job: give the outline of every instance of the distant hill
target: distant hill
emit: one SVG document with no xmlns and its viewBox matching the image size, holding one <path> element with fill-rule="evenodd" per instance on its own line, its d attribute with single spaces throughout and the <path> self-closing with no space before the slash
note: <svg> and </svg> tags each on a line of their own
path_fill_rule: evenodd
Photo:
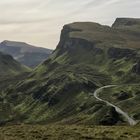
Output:
<svg viewBox="0 0 140 140">
<path fill-rule="evenodd" d="M 44 48 L 36 47 L 23 42 L 8 41 L 6 40 L 0 43 L 0 51 L 5 53 L 8 54 L 12 55 L 16 60 L 23 64 L 32 68 L 36 67 L 39 64 L 48 58 L 48 57 L 52 52 L 52 50 Z"/>
<path fill-rule="evenodd" d="M 5 54 L 4 54 L 0 52 L 0 82 L 3 78 L 4 79 L 15 76 L 22 73 L 27 72 L 30 70 L 30 69 L 16 61 L 17 60 L 14 60 L 12 56 Z"/>
</svg>

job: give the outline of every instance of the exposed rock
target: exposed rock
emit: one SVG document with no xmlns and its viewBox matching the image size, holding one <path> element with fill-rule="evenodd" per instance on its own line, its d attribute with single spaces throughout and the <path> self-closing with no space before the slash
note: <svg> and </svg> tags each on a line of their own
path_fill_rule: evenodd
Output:
<svg viewBox="0 0 140 140">
<path fill-rule="evenodd" d="M 111 26 L 114 27 L 122 27 L 127 26 L 128 27 L 129 26 L 140 25 L 140 19 L 132 18 L 117 18 L 113 25 Z"/>
<path fill-rule="evenodd" d="M 135 50 L 130 49 L 126 48 L 115 48 L 111 47 L 113 48 L 109 48 L 108 52 L 108 56 L 111 58 L 120 59 L 126 57 L 127 58 L 131 58 L 135 56 L 136 56 L 136 54 Z"/>
<path fill-rule="evenodd" d="M 132 72 L 140 75 L 140 60 L 133 66 L 132 71 Z"/>
<path fill-rule="evenodd" d="M 128 93 L 124 92 L 121 92 L 117 97 L 118 100 L 125 100 L 129 98 L 130 97 Z"/>
<path fill-rule="evenodd" d="M 140 112 L 137 113 L 132 116 L 137 120 L 140 120 Z"/>
<path fill-rule="evenodd" d="M 119 114 L 116 112 L 115 108 L 111 107 L 108 109 L 108 111 L 104 117 L 103 115 L 103 117 L 100 121 L 99 123 L 102 125 L 114 125 L 118 123 L 120 121 L 122 121 Z"/>
</svg>

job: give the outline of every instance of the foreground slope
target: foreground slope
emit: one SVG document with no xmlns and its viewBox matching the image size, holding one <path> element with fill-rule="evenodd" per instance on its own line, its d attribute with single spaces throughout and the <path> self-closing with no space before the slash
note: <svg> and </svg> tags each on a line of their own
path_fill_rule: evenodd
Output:
<svg viewBox="0 0 140 140">
<path fill-rule="evenodd" d="M 115 109 L 98 100 L 93 96 L 93 92 L 98 88 L 107 85 L 115 84 L 120 85 L 124 84 L 126 85 L 139 84 L 140 80 L 140 34 L 139 30 L 134 30 L 139 26 L 139 22 L 135 22 L 136 27 L 133 29 L 130 25 L 126 28 L 104 26 L 97 23 L 84 22 L 84 23 L 77 22 L 71 24 L 65 25 L 62 31 L 60 41 L 56 49 L 49 59 L 37 67 L 28 78 L 9 88 L 4 90 L 1 102 L 2 105 L 5 101 L 11 104 L 11 109 L 14 115 L 9 119 L 3 121 L 35 123 L 50 123 L 52 122 L 72 124 L 72 123 L 79 124 L 95 124 L 112 125 L 126 123 L 126 120 L 121 115 L 117 113 Z M 131 117 L 139 121 L 139 117 L 134 116 L 138 113 L 138 116 L 140 108 L 138 105 L 136 111 L 130 105 L 129 107 L 133 112 L 128 112 Z M 133 87 L 133 91 L 136 96 L 137 103 L 139 103 L 139 99 L 140 91 Z M 127 19 L 127 23 L 133 21 L 131 19 Z M 127 107 L 121 106 L 123 110 Z M 129 100 L 125 99 L 128 103 L 132 98 Z M 122 22 L 122 19 L 116 22 Z M 139 19 L 133 19 L 136 21 Z"/>
<path fill-rule="evenodd" d="M 47 59 L 52 52 L 52 50 L 44 48 L 36 47 L 23 42 L 19 42 L 4 40 L 6 41 L 1 42 L 0 45 L 0 51 L 1 51 L 8 54 L 12 55 L 16 60 L 25 65 L 33 68 L 42 62 Z"/>
<path fill-rule="evenodd" d="M 139 133 L 140 127 L 138 126 L 133 127 L 119 126 L 108 127 L 106 126 L 95 126 L 75 125 L 15 125 L 13 126 L 8 126 L 0 128 L 0 139 L 3 140 L 7 139 L 10 140 L 27 140 L 27 138 L 30 140 L 48 140 L 46 139 L 53 140 L 90 140 L 88 139 L 93 140 L 139 140 L 140 138 Z"/>
</svg>

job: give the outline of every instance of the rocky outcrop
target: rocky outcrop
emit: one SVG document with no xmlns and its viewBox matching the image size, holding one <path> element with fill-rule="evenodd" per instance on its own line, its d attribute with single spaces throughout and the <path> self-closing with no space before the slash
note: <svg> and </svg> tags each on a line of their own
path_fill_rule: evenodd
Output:
<svg viewBox="0 0 140 140">
<path fill-rule="evenodd" d="M 140 60 L 135 64 L 134 65 L 132 69 L 132 72 L 137 74 L 140 75 Z"/>
<path fill-rule="evenodd" d="M 111 107 L 107 109 L 109 110 L 108 111 L 105 116 L 102 116 L 104 117 L 100 120 L 100 124 L 103 125 L 114 125 L 118 123 L 120 121 L 122 121 L 122 119 L 121 119 L 119 114 L 116 112 L 115 108 Z"/>
<path fill-rule="evenodd" d="M 125 57 L 128 58 L 134 58 L 132 57 L 136 56 L 136 51 L 132 49 L 124 48 L 117 48 L 113 47 L 115 48 L 112 47 L 110 49 L 109 47 L 108 54 L 109 58 L 111 58 L 120 59 Z"/>
<path fill-rule="evenodd" d="M 117 28 L 125 27 L 129 27 L 133 26 L 140 25 L 140 19 L 132 18 L 117 18 L 113 24 L 112 27 Z"/>
<path fill-rule="evenodd" d="M 116 98 L 119 100 L 125 100 L 131 97 L 129 94 L 129 93 L 122 91 L 121 93 L 117 94 Z"/>
<path fill-rule="evenodd" d="M 94 51 L 95 54 L 100 54 L 104 51 L 100 48 L 96 47 L 96 45 L 92 42 L 90 42 L 86 40 L 78 38 L 67 38 L 67 40 L 63 41 L 62 41 L 60 46 L 58 45 L 60 48 L 61 46 L 61 50 L 69 50 L 67 51 L 77 50 L 78 48 L 85 49 L 90 51 Z"/>
<path fill-rule="evenodd" d="M 116 30 L 117 27 L 127 26 L 134 25 L 140 25 L 140 19 L 118 18 L 112 26 L 112 28 L 95 23 L 85 23 L 87 22 L 75 23 L 69 24 L 64 26 L 62 31 L 60 41 L 57 47 L 57 49 L 59 53 L 59 55 L 63 53 L 64 51 L 69 50 L 78 50 L 79 46 L 81 48 L 87 49 L 89 51 L 94 51 L 96 55 L 97 54 L 103 54 L 104 50 L 104 49 L 108 48 L 108 57 L 111 58 L 120 59 L 124 57 L 129 58 L 133 58 L 137 53 L 137 49 L 140 44 L 139 39 L 138 41 L 135 31 L 132 32 L 132 34 L 127 32 L 122 32 L 122 31 L 118 29 Z M 132 38 L 132 36 L 133 35 L 136 37 Z M 131 46 L 129 42 L 133 44 Z"/>
</svg>

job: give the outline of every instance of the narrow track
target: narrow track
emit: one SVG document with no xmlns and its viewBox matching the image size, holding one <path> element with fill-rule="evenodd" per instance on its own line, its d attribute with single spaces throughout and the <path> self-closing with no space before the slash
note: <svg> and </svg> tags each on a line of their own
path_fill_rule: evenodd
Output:
<svg viewBox="0 0 140 140">
<path fill-rule="evenodd" d="M 110 106 L 114 107 L 116 111 L 124 117 L 128 122 L 131 126 L 135 125 L 138 123 L 125 112 L 120 108 L 113 104 L 105 100 L 101 99 L 98 95 L 101 91 L 102 93 L 102 90 L 108 88 L 118 86 L 116 85 L 108 85 L 103 87 L 102 87 L 94 91 L 96 92 L 93 93 L 95 98 L 98 100 L 103 102 Z"/>
</svg>

